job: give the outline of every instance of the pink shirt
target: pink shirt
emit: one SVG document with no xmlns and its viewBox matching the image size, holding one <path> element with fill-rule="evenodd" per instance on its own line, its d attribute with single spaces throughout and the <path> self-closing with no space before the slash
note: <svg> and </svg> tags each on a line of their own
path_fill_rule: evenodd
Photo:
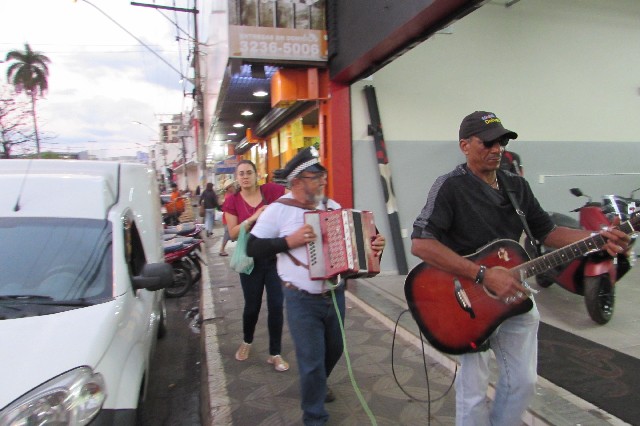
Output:
<svg viewBox="0 0 640 426">
<path fill-rule="evenodd" d="M 273 183 L 267 183 L 259 187 L 263 197 L 262 201 L 255 207 L 250 206 L 241 196 L 240 191 L 232 196 L 226 198 L 223 207 L 224 212 L 232 214 L 238 218 L 238 223 L 242 222 L 254 214 L 261 206 L 270 204 L 285 194 L 285 187 L 281 185 Z"/>
</svg>

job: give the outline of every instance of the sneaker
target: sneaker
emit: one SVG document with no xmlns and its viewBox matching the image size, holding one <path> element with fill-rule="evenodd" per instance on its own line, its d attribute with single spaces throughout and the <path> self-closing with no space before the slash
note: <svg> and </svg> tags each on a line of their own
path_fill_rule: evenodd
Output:
<svg viewBox="0 0 640 426">
<path fill-rule="evenodd" d="M 243 342 L 238 349 L 235 355 L 236 360 L 241 361 L 242 361 L 246 360 L 249 356 L 251 345 L 250 343 Z"/>
<path fill-rule="evenodd" d="M 288 370 L 289 368 L 289 363 L 288 363 L 283 359 L 281 355 L 273 355 L 275 356 L 270 356 L 267 360 L 268 364 L 273 364 L 276 371 L 283 372 Z"/>
<path fill-rule="evenodd" d="M 325 402 L 328 403 L 335 401 L 336 397 L 331 388 L 327 388 L 327 392 L 325 398 Z"/>
</svg>

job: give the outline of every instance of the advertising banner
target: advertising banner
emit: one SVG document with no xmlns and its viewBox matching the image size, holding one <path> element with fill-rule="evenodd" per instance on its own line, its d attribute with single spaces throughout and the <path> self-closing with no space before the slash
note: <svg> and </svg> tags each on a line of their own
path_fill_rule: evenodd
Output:
<svg viewBox="0 0 640 426">
<path fill-rule="evenodd" d="M 298 29 L 290 28 L 257 27 L 229 25 L 229 57 L 261 59 L 311 61 L 327 61 L 327 42 L 325 30 Z"/>
</svg>

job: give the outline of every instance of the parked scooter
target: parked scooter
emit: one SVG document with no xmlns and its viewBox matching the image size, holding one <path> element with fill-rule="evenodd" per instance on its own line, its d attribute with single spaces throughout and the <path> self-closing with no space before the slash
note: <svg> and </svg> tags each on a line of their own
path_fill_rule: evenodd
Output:
<svg viewBox="0 0 640 426">
<path fill-rule="evenodd" d="M 548 287 L 555 283 L 573 293 L 584 296 L 585 304 L 590 317 L 595 322 L 599 324 L 606 324 L 613 315 L 615 299 L 615 283 L 629 271 L 635 261 L 635 256 L 630 245 L 630 250 L 613 258 L 605 252 L 598 251 L 574 260 L 570 263 L 559 266 L 537 276 L 536 281 L 542 287 Z M 604 227 L 610 226 L 616 216 L 620 218 L 621 223 L 629 219 L 636 208 L 636 204 L 632 199 L 614 195 L 603 196 L 603 202 L 595 202 L 578 188 L 572 188 L 569 192 L 578 197 L 584 196 L 589 199 L 584 205 L 572 211 L 579 212 L 579 222 L 569 216 L 558 213 L 550 213 L 551 218 L 556 225 L 577 229 L 584 229 L 598 232 Z M 546 254 L 554 249 L 542 246 L 541 251 Z"/>
<path fill-rule="evenodd" d="M 201 232 L 205 229 L 205 225 L 200 223 L 190 222 L 184 222 L 179 224 L 171 226 L 165 226 L 164 230 L 164 234 L 169 236 L 174 235 L 185 237 L 199 238 Z M 165 237 L 165 240 L 171 239 L 169 238 Z"/>
<path fill-rule="evenodd" d="M 191 237 L 180 237 L 173 233 L 173 238 L 169 238 L 164 242 L 165 262 L 172 265 L 174 273 L 174 279 L 173 284 L 165 289 L 165 294 L 169 297 L 180 297 L 187 293 L 193 284 L 199 281 L 202 275 L 202 260 L 199 253 L 199 247 L 203 240 Z"/>
</svg>

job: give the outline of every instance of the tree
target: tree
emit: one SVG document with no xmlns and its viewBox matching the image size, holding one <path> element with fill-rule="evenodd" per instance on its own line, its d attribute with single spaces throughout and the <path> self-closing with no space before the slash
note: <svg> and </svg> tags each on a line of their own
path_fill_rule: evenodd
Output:
<svg viewBox="0 0 640 426">
<path fill-rule="evenodd" d="M 0 89 L 0 158 L 10 159 L 14 148 L 21 146 L 33 140 L 33 135 L 28 125 L 29 113 L 29 107 L 26 101 L 16 100 L 10 96 L 10 87 L 3 85 Z"/>
<path fill-rule="evenodd" d="M 36 102 L 38 94 L 38 88 L 41 97 L 48 88 L 48 69 L 47 64 L 51 62 L 48 57 L 38 52 L 31 50 L 30 44 L 25 44 L 25 51 L 14 50 L 7 53 L 6 58 L 6 62 L 13 61 L 7 70 L 7 79 L 15 88 L 19 94 L 24 88 L 31 99 L 31 106 L 36 144 L 37 155 L 40 156 L 40 141 L 37 124 L 36 113 Z"/>
</svg>

